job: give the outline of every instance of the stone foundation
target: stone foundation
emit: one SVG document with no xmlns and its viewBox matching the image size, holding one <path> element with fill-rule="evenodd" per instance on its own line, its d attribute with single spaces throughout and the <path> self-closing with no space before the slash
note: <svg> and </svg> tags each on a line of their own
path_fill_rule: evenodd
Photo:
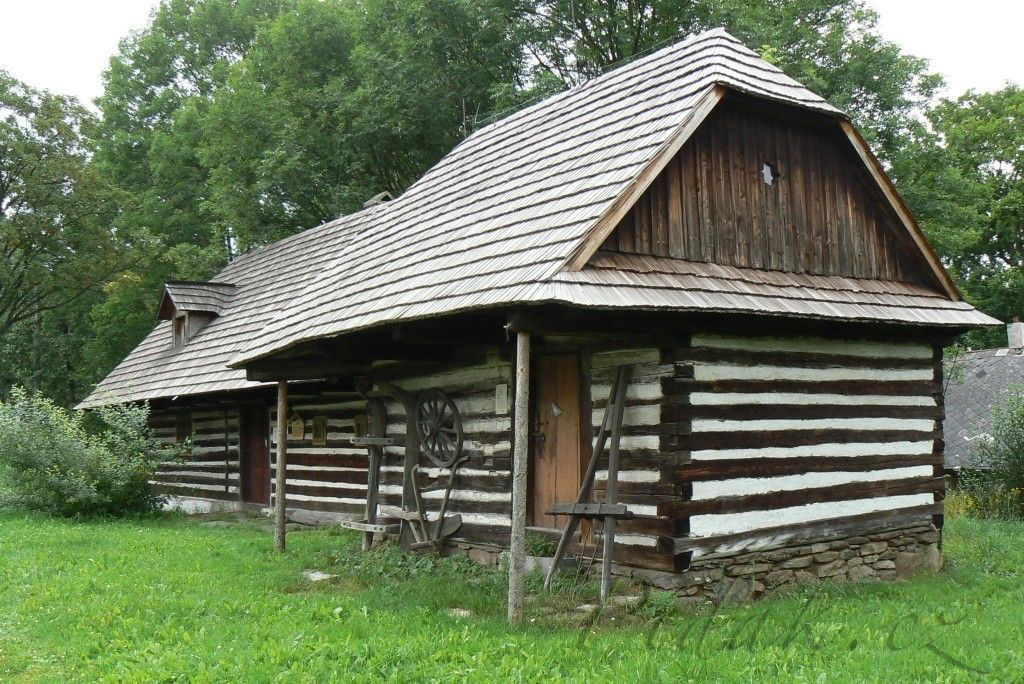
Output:
<svg viewBox="0 0 1024 684">
<path fill-rule="evenodd" d="M 695 560 L 686 571 L 674 573 L 614 564 L 612 574 L 660 589 L 673 591 L 682 605 L 751 601 L 779 588 L 798 583 L 825 581 L 839 582 L 888 579 L 938 571 L 944 563 L 939 547 L 940 531 L 931 523 L 841 538 L 823 539 L 794 545 L 728 555 L 717 554 Z M 438 546 L 438 552 L 444 555 L 464 555 L 484 566 L 495 568 L 502 566 L 508 551 L 500 545 L 452 540 Z M 333 516 L 299 516 L 304 524 L 331 524 Z M 531 558 L 530 569 L 537 566 L 546 571 L 545 558 Z M 599 559 L 591 568 L 591 572 L 600 573 L 601 564 Z M 375 544 L 383 541 L 383 536 L 376 535 Z M 297 513 L 289 510 L 290 520 Z"/>
<path fill-rule="evenodd" d="M 940 533 L 932 524 L 901 529 L 751 552 L 730 556 L 715 556 L 696 560 L 687 571 L 680 573 L 653 573 L 639 569 L 617 568 L 620 573 L 676 593 L 681 603 L 699 605 L 707 602 L 742 601 L 754 600 L 768 592 L 790 584 L 825 580 L 838 582 L 905 577 L 921 571 L 936 571 L 942 567 L 942 557 L 938 545 Z"/>
<path fill-rule="evenodd" d="M 171 495 L 166 498 L 161 510 L 170 511 L 178 511 L 188 515 L 230 512 L 237 512 L 243 509 L 242 502 L 214 499 L 206 499 L 197 497 L 177 496 Z"/>
</svg>

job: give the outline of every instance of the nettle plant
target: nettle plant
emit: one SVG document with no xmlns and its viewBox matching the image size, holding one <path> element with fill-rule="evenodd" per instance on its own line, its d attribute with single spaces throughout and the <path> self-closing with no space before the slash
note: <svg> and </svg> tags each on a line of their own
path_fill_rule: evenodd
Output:
<svg viewBox="0 0 1024 684">
<path fill-rule="evenodd" d="M 150 482 L 159 463 L 175 455 L 176 449 L 163 448 L 152 439 L 148 426 L 148 405 L 123 405 L 104 407 L 88 412 L 66 410 L 45 397 L 15 388 L 8 403 L 0 403 L 0 506 L 26 509 L 64 516 L 128 515 L 148 512 L 159 508 L 164 498 L 153 491 Z"/>
<path fill-rule="evenodd" d="M 1024 518 L 1024 393 L 1020 387 L 1016 387 L 994 408 L 990 439 L 977 441 L 972 454 L 972 468 L 963 476 L 963 486 L 973 500 L 972 511 L 982 516 Z"/>
</svg>

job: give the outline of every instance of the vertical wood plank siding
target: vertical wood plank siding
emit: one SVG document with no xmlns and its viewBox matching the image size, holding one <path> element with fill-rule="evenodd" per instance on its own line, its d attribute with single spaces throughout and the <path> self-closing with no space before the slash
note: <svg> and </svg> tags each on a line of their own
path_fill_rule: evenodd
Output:
<svg viewBox="0 0 1024 684">
<path fill-rule="evenodd" d="M 839 132 L 787 122 L 723 105 L 715 110 L 648 189 L 601 248 L 606 250 L 711 262 L 724 265 L 804 273 L 925 283 L 923 267 L 910 246 L 904 229 L 877 189 L 868 182 L 849 144 Z M 769 162 L 780 175 L 770 186 L 762 179 L 762 166 Z"/>
<path fill-rule="evenodd" d="M 226 500 L 238 500 L 239 494 L 239 419 L 237 411 L 212 410 L 191 410 L 193 451 L 182 460 L 162 464 L 153 483 L 161 493 L 177 496 L 188 496 Z M 156 439 L 163 444 L 174 444 L 176 440 L 176 419 L 181 411 L 154 411 L 150 417 L 150 426 Z"/>
<path fill-rule="evenodd" d="M 666 425 L 675 425 L 677 434 L 664 436 L 663 448 L 678 455 L 677 484 L 688 493 L 685 501 L 660 505 L 658 513 L 673 515 L 688 532 L 676 546 L 697 556 L 771 546 L 798 537 L 802 529 L 873 514 L 918 514 L 924 522 L 941 511 L 941 389 L 939 359 L 931 344 L 693 335 L 690 345 L 672 350 L 678 376 L 663 383 L 671 399 L 664 404 Z"/>
</svg>

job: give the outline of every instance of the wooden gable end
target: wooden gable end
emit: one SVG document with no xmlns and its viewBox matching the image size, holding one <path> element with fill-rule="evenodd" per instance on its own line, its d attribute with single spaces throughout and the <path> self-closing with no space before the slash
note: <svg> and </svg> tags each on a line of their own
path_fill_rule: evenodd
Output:
<svg viewBox="0 0 1024 684">
<path fill-rule="evenodd" d="M 801 273 L 898 281 L 936 285 L 936 280 L 912 239 L 835 119 L 801 116 L 781 110 L 745 105 L 728 99 L 713 110 L 603 243 L 601 250 L 676 258 L 731 266 Z"/>
</svg>

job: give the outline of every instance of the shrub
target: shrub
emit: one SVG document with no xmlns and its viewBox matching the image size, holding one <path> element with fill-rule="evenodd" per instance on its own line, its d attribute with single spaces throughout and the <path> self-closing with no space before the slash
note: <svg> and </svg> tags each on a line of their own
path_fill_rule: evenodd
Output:
<svg viewBox="0 0 1024 684">
<path fill-rule="evenodd" d="M 158 463 L 172 454 L 152 441 L 148 428 L 148 406 L 115 406 L 100 408 L 91 413 L 65 410 L 44 397 L 15 388 L 8 403 L 0 403 L 0 505 L 23 508 L 65 516 L 118 515 L 148 512 L 159 507 L 164 499 L 152 490 L 149 482 Z"/>
<path fill-rule="evenodd" d="M 969 513 L 978 517 L 1011 518 L 1024 518 L 1024 395 L 1015 390 L 994 408 L 990 440 L 978 440 L 972 453 L 971 466 L 961 477 L 961 495 L 966 498 L 965 507 Z"/>
</svg>

